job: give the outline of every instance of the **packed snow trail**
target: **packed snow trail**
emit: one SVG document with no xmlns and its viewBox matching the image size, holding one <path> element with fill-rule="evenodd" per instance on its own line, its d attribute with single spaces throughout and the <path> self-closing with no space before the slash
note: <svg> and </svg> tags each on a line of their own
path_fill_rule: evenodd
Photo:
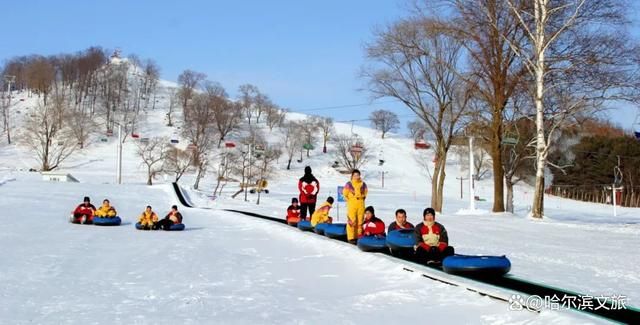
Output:
<svg viewBox="0 0 640 325">
<path fill-rule="evenodd" d="M 176 200 L 169 186 L 81 184 L 47 183 L 28 175 L 0 187 L 3 226 L 0 232 L 0 246 L 5 247 L 0 275 L 0 323 L 21 324 L 31 323 L 176 324 L 226 323 L 231 324 L 274 323 L 402 323 L 425 319 L 450 323 L 527 323 L 564 324 L 568 322 L 599 322 L 599 320 L 561 312 L 544 311 L 540 314 L 509 311 L 505 304 L 445 285 L 429 281 L 401 270 L 401 265 L 358 252 L 351 247 L 328 240 L 320 240 L 315 235 L 292 232 L 288 228 L 222 211 L 191 209 L 184 209 L 186 230 L 182 232 L 136 231 L 133 224 L 145 205 L 149 204 L 162 216 Z M 67 223 L 69 212 L 85 194 L 96 202 L 108 197 L 123 219 L 123 226 L 108 228 Z"/>
</svg>

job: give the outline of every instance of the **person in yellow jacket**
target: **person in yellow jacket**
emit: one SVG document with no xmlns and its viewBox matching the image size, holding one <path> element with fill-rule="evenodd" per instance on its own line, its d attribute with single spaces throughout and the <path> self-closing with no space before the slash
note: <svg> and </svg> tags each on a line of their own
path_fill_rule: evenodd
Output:
<svg viewBox="0 0 640 325">
<path fill-rule="evenodd" d="M 345 184 L 343 191 L 343 195 L 347 203 L 347 238 L 350 243 L 355 243 L 362 230 L 363 219 L 365 208 L 365 200 L 368 193 L 368 189 L 366 183 L 361 178 L 360 170 L 354 169 L 351 175 L 351 180 Z"/>
<path fill-rule="evenodd" d="M 320 223 L 332 223 L 332 217 L 329 216 L 329 212 L 332 207 L 334 201 L 333 197 L 330 196 L 320 207 L 315 210 L 311 218 L 311 226 L 314 227 Z"/>
<path fill-rule="evenodd" d="M 142 227 L 143 229 L 148 230 L 152 229 L 154 230 L 158 229 L 158 217 L 156 213 L 152 211 L 152 207 L 148 205 L 145 210 L 141 215 L 139 218 L 139 223 Z"/>
<path fill-rule="evenodd" d="M 103 202 L 102 206 L 99 208 L 94 212 L 94 216 L 99 217 L 106 218 L 110 218 L 114 217 L 118 214 L 117 213 L 114 207 L 110 205 L 110 201 L 106 198 Z"/>
</svg>

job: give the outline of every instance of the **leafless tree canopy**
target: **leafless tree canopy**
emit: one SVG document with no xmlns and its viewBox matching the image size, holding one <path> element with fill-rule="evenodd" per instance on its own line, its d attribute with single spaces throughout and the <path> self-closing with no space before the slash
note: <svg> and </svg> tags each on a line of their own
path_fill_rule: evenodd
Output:
<svg viewBox="0 0 640 325">
<path fill-rule="evenodd" d="M 374 63 L 363 71 L 363 76 L 368 80 L 370 91 L 377 97 L 390 97 L 398 99 L 424 122 L 429 132 L 433 134 L 437 158 L 434 169 L 432 185 L 432 206 L 437 212 L 442 210 L 442 193 L 444 185 L 446 158 L 453 137 L 462 127 L 463 117 L 468 109 L 473 90 L 464 80 L 466 73 L 461 70 L 461 62 L 462 42 L 451 33 L 447 25 L 438 20 L 421 17 L 414 17 L 396 23 L 376 35 L 375 41 L 367 46 L 367 56 Z"/>
<path fill-rule="evenodd" d="M 142 159 L 142 163 L 147 169 L 147 185 L 152 185 L 152 181 L 156 174 L 160 173 L 162 170 L 162 163 L 165 159 L 167 154 L 167 148 L 169 141 L 166 137 L 155 137 L 150 139 L 147 143 L 137 143 L 137 154 Z"/>
<path fill-rule="evenodd" d="M 332 138 L 336 150 L 335 153 L 335 158 L 338 163 L 346 172 L 350 172 L 356 169 L 360 169 L 370 158 L 369 147 L 360 139 L 346 135 L 337 135 Z M 359 152 L 354 150 L 357 145 L 360 149 Z"/>
<path fill-rule="evenodd" d="M 23 140 L 34 152 L 41 166 L 41 171 L 49 171 L 56 168 L 75 151 L 77 142 L 73 135 L 68 122 L 69 107 L 67 102 L 61 97 L 55 97 L 46 104 L 42 102 L 37 105 L 32 113 L 27 119 L 24 128 L 24 133 Z"/>
<path fill-rule="evenodd" d="M 371 113 L 369 117 L 373 126 L 377 130 L 381 132 L 381 137 L 384 139 L 386 133 L 397 129 L 399 125 L 399 120 L 397 114 L 390 111 L 384 110 L 376 110 Z"/>
<path fill-rule="evenodd" d="M 169 172 L 173 174 L 175 178 L 175 182 L 178 182 L 180 179 L 189 168 L 194 166 L 194 154 L 192 150 L 184 150 L 174 147 L 167 150 L 163 168 L 164 171 Z"/>
</svg>

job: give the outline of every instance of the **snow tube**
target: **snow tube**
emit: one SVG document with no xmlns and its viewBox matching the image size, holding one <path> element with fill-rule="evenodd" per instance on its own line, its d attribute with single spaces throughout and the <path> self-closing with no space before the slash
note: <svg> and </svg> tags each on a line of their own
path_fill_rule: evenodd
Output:
<svg viewBox="0 0 640 325">
<path fill-rule="evenodd" d="M 172 225 L 171 225 L 170 229 L 168 229 L 168 231 L 181 231 L 185 229 L 185 225 L 183 224 L 174 224 Z"/>
<path fill-rule="evenodd" d="M 142 225 L 138 222 L 135 224 L 135 228 L 139 230 L 145 230 Z"/>
<path fill-rule="evenodd" d="M 311 226 L 311 222 L 306 220 L 301 220 L 298 224 L 297 226 L 300 230 L 305 231 L 309 231 L 313 230 L 313 227 Z"/>
<path fill-rule="evenodd" d="M 88 220 L 83 220 L 83 218 L 76 218 L 73 216 L 71 216 L 69 221 L 74 224 L 80 224 L 89 225 L 93 223 L 93 218 L 92 218 Z"/>
<path fill-rule="evenodd" d="M 502 276 L 510 271 L 511 263 L 505 256 L 483 256 L 461 255 L 455 255 L 444 258 L 442 265 L 443 269 L 446 273 L 461 275 L 481 277 Z"/>
<path fill-rule="evenodd" d="M 346 228 L 346 224 L 342 223 L 338 224 L 328 224 L 324 230 L 324 235 L 330 238 L 337 239 L 346 239 L 347 235 Z"/>
<path fill-rule="evenodd" d="M 390 249 L 395 250 L 400 250 L 413 249 L 416 244 L 414 229 L 410 228 L 411 229 L 406 229 L 394 230 L 388 233 L 386 240 L 386 244 Z"/>
<path fill-rule="evenodd" d="M 113 217 L 94 217 L 93 219 L 93 223 L 94 225 L 103 226 L 117 226 L 121 224 L 121 218 L 117 216 Z"/>
<path fill-rule="evenodd" d="M 385 236 L 363 236 L 357 240 L 357 245 L 359 249 L 366 252 L 373 251 L 388 251 L 388 247 L 386 245 L 386 240 Z"/>
<path fill-rule="evenodd" d="M 324 235 L 325 230 L 329 224 L 327 223 L 320 223 L 315 226 L 314 230 L 317 234 Z"/>
</svg>

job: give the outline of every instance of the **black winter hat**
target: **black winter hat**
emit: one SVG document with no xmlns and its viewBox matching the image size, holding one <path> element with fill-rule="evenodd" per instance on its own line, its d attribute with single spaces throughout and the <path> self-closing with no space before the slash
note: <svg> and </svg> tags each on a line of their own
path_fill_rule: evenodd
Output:
<svg viewBox="0 0 640 325">
<path fill-rule="evenodd" d="M 90 198 L 87 196 L 85 196 L 83 200 L 83 202 L 90 202 Z"/>
<path fill-rule="evenodd" d="M 306 166 L 304 170 L 305 174 L 312 174 L 312 170 L 310 166 Z"/>
<path fill-rule="evenodd" d="M 298 199 L 294 197 L 293 199 L 292 197 L 291 203 L 298 203 Z"/>
<path fill-rule="evenodd" d="M 429 207 L 429 208 L 424 209 L 423 213 L 423 217 L 427 215 L 428 214 L 430 214 L 434 216 L 435 219 L 436 213 L 434 209 Z"/>
<path fill-rule="evenodd" d="M 330 196 L 327 198 L 327 202 L 331 204 L 335 203 L 334 202 L 334 198 Z"/>
<path fill-rule="evenodd" d="M 371 214 L 375 216 L 375 211 L 373 207 L 374 206 L 369 206 L 365 208 L 365 214 L 367 211 L 371 212 Z"/>
<path fill-rule="evenodd" d="M 173 209 L 178 210 L 178 209 L 177 205 L 173 205 L 172 208 Z"/>
</svg>

